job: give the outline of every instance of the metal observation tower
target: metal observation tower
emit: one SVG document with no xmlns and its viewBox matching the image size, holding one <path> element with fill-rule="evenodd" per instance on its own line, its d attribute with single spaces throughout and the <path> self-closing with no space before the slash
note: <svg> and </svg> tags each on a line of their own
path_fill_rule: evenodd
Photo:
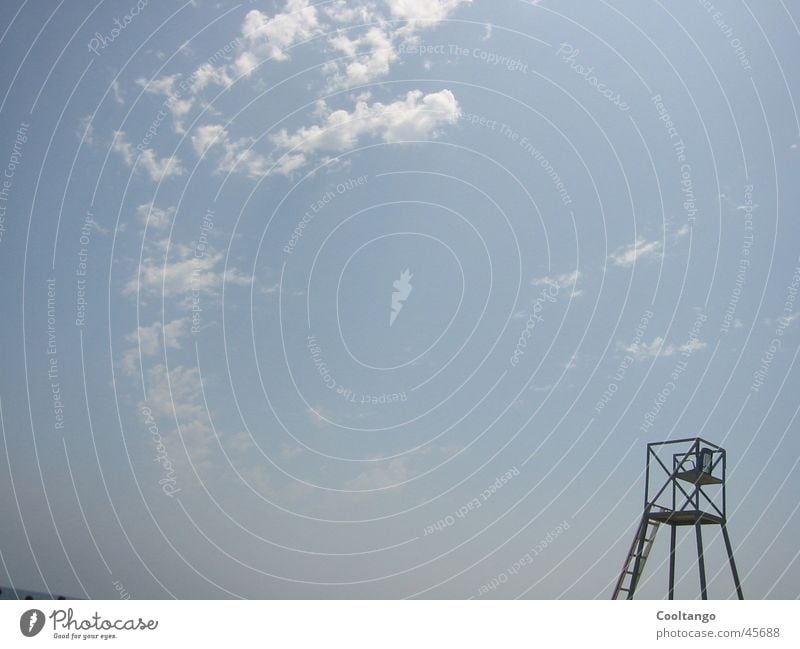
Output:
<svg viewBox="0 0 800 649">
<path fill-rule="evenodd" d="M 707 599 L 707 590 L 702 533 L 702 525 L 720 525 L 738 598 L 743 600 L 743 594 L 726 525 L 726 451 L 720 447 L 700 438 L 689 438 L 679 440 L 650 443 L 647 448 L 646 476 L 644 510 L 641 521 L 622 570 L 613 592 L 612 599 L 633 599 L 660 524 L 667 524 L 670 529 L 669 582 L 669 600 L 674 599 L 676 540 L 677 526 L 693 526 L 695 531 L 702 599 Z"/>
</svg>

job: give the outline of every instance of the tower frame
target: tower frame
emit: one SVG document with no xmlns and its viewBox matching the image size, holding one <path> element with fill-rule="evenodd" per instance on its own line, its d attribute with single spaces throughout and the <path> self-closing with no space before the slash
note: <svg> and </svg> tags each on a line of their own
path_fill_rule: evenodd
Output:
<svg viewBox="0 0 800 649">
<path fill-rule="evenodd" d="M 693 526 L 695 531 L 701 594 L 702 599 L 708 599 L 702 531 L 703 525 L 720 525 L 738 599 L 744 599 L 740 581 L 727 528 L 727 494 L 726 489 L 727 455 L 723 448 L 699 437 L 648 443 L 646 461 L 644 511 L 632 545 L 611 598 L 617 599 L 626 592 L 626 599 L 633 599 L 658 529 L 663 523 L 670 527 L 669 581 L 668 588 L 669 599 L 674 599 L 674 591 L 677 526 Z"/>
</svg>

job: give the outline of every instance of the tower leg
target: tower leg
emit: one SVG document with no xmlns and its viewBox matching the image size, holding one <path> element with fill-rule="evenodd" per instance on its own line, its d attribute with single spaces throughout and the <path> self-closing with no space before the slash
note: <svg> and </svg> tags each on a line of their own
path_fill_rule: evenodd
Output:
<svg viewBox="0 0 800 649">
<path fill-rule="evenodd" d="M 744 599 L 737 569 L 735 563 L 731 544 L 725 523 L 721 524 L 724 539 L 732 574 L 736 589 L 739 601 Z"/>
<path fill-rule="evenodd" d="M 627 596 L 627 600 L 632 600 L 638 583 L 638 578 L 641 566 L 641 558 L 645 541 L 649 519 L 647 513 L 644 514 L 640 525 L 639 536 L 637 544 L 637 550 L 633 568 L 633 574 L 631 575 L 630 590 Z"/>
<path fill-rule="evenodd" d="M 670 525 L 670 547 L 669 570 L 669 599 L 674 600 L 674 589 L 675 567 L 676 537 L 676 525 Z"/>
<path fill-rule="evenodd" d="M 700 523 L 695 524 L 699 570 L 701 590 L 701 598 L 704 600 L 708 600 L 705 568 L 704 561 L 702 536 Z"/>
</svg>

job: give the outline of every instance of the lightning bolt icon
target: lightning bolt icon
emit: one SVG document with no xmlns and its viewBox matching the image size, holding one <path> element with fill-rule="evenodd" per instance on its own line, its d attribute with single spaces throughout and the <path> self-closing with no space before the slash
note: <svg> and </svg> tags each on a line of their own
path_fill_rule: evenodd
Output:
<svg viewBox="0 0 800 649">
<path fill-rule="evenodd" d="M 393 288 L 395 289 L 392 294 L 390 320 L 390 327 L 392 326 L 403 306 L 403 304 L 408 297 L 413 288 L 410 281 L 413 276 L 408 268 L 400 274 L 400 279 L 393 281 Z"/>
<path fill-rule="evenodd" d="M 29 631 L 33 631 L 32 630 L 38 619 L 37 611 L 33 611 L 30 616 L 29 621 Z"/>
</svg>

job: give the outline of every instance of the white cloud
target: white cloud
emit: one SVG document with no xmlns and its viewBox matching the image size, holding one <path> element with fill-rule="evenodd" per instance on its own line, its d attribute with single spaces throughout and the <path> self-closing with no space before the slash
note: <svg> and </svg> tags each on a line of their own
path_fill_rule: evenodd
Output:
<svg viewBox="0 0 800 649">
<path fill-rule="evenodd" d="M 229 75 L 225 66 L 215 66 L 208 61 L 196 69 L 192 76 L 190 88 L 193 93 L 197 94 L 211 84 L 226 87 L 232 83 L 232 79 Z"/>
<path fill-rule="evenodd" d="M 116 79 L 114 79 L 111 84 L 111 86 L 115 101 L 120 105 L 124 105 L 124 99 L 119 81 Z"/>
<path fill-rule="evenodd" d="M 179 318 L 171 321 L 162 326 L 162 322 L 158 321 L 149 326 L 140 326 L 125 338 L 128 343 L 135 343 L 135 346 L 128 350 L 123 357 L 123 367 L 130 375 L 137 374 L 139 367 L 138 363 L 140 350 L 142 357 L 153 357 L 160 353 L 163 348 L 172 349 L 177 349 L 181 347 L 181 339 L 188 333 L 188 318 Z"/>
<path fill-rule="evenodd" d="M 309 38 L 319 31 L 316 8 L 307 0 L 289 0 L 283 11 L 272 17 L 254 8 L 247 13 L 241 26 L 241 36 L 230 43 L 239 45 L 237 55 L 233 63 L 224 62 L 216 66 L 217 56 L 213 57 L 199 66 L 185 80 L 179 72 L 154 79 L 141 78 L 136 81 L 146 93 L 165 97 L 163 105 L 172 115 L 174 130 L 181 135 L 184 131 L 183 120 L 195 105 L 199 95 L 206 87 L 213 85 L 229 87 L 236 77 L 250 75 L 260 62 L 268 58 L 280 61 L 288 60 L 287 49 L 298 42 Z"/>
<path fill-rule="evenodd" d="M 140 292 L 168 297 L 183 296 L 188 297 L 192 290 L 198 290 L 207 295 L 216 296 L 223 282 L 238 285 L 246 285 L 252 282 L 252 277 L 243 275 L 233 267 L 224 272 L 220 267 L 225 259 L 222 252 L 207 251 L 203 256 L 195 256 L 195 248 L 179 244 L 171 246 L 170 253 L 176 259 L 165 262 L 163 258 L 151 255 L 144 258 L 138 268 L 136 274 L 124 287 L 123 292 L 128 295 Z M 154 248 L 158 251 L 166 250 L 166 240 L 157 242 Z"/>
<path fill-rule="evenodd" d="M 535 286 L 546 286 L 548 285 L 555 286 L 562 290 L 567 289 L 572 289 L 571 294 L 573 298 L 581 296 L 584 290 L 575 288 L 576 284 L 583 274 L 576 270 L 572 272 L 553 276 L 546 276 L 531 280 L 531 284 Z"/>
<path fill-rule="evenodd" d="M 328 44 L 336 51 L 341 53 L 350 59 L 347 63 L 333 62 L 323 69 L 331 74 L 328 80 L 328 91 L 365 84 L 388 74 L 392 65 L 398 58 L 397 51 L 393 43 L 391 33 L 379 27 L 372 27 L 364 34 L 356 38 L 351 38 L 344 34 L 338 34 L 328 40 Z"/>
<path fill-rule="evenodd" d="M 188 452 L 190 461 L 198 468 L 207 467 L 214 437 L 203 402 L 199 371 L 195 368 L 188 368 L 178 365 L 168 371 L 163 364 L 159 364 L 148 371 L 147 401 L 142 404 L 150 408 L 153 414 L 164 422 L 178 422 L 180 434 Z M 173 452 L 178 448 L 173 436 L 178 433 L 178 429 L 171 431 L 165 426 L 161 434 L 173 442 Z"/>
<path fill-rule="evenodd" d="M 461 110 L 451 91 L 445 89 L 438 92 L 426 94 L 419 90 L 409 91 L 404 99 L 387 104 L 358 101 L 353 111 L 339 110 L 325 113 L 323 124 L 300 128 L 292 134 L 283 129 L 271 139 L 280 148 L 284 150 L 292 168 L 296 168 L 307 162 L 310 155 L 321 152 L 340 153 L 356 147 L 362 137 L 376 137 L 386 142 L 397 142 L 435 138 L 441 125 L 457 123 Z"/>
<path fill-rule="evenodd" d="M 241 27 L 241 36 L 235 40 L 239 44 L 237 56 L 232 63 L 225 62 L 215 66 L 216 57 L 204 62 L 183 82 L 179 84 L 182 74 L 168 75 L 152 81 L 141 79 L 137 82 L 149 93 L 163 95 L 166 99 L 165 103 L 173 115 L 176 133 L 183 133 L 182 119 L 194 105 L 198 94 L 211 85 L 229 87 L 237 76 L 249 76 L 262 61 L 268 58 L 278 61 L 288 60 L 288 49 L 299 42 L 307 39 L 320 31 L 316 7 L 310 4 L 309 0 L 289 0 L 283 11 L 271 17 L 255 8 L 246 14 Z"/>
<path fill-rule="evenodd" d="M 223 141 L 227 141 L 227 132 L 223 126 L 218 124 L 211 124 L 198 127 L 191 137 L 191 141 L 196 154 L 201 157 L 203 156 L 209 147 Z"/>
<path fill-rule="evenodd" d="M 325 103 L 320 100 L 315 111 L 322 123 L 299 129 L 291 133 L 284 129 L 271 137 L 272 142 L 282 154 L 277 161 L 254 151 L 252 138 L 233 139 L 223 126 L 217 124 L 203 125 L 196 130 L 191 139 L 194 150 L 200 156 L 217 155 L 216 173 L 240 172 L 254 178 L 268 174 L 274 165 L 274 172 L 287 175 L 307 164 L 314 155 L 321 154 L 333 157 L 357 146 L 362 138 L 376 137 L 386 142 L 394 143 L 411 140 L 422 140 L 436 137 L 441 126 L 457 123 L 461 110 L 451 91 L 445 89 L 438 92 L 426 94 L 419 90 L 409 91 L 404 98 L 389 104 L 377 102 L 369 104 L 367 94 L 358 100 L 352 112 L 343 109 L 330 111 Z"/>
<path fill-rule="evenodd" d="M 373 22 L 376 18 L 376 7 L 374 2 L 363 2 L 359 4 L 355 4 L 352 0 L 334 0 L 322 6 L 322 13 L 328 18 L 337 23 L 359 23 L 364 24 Z"/>
<path fill-rule="evenodd" d="M 177 73 L 156 79 L 148 80 L 143 78 L 137 79 L 137 84 L 141 86 L 146 93 L 165 97 L 164 105 L 172 115 L 176 133 L 184 133 L 182 121 L 194 105 L 194 97 L 185 95 L 184 91 L 178 85 L 182 75 Z"/>
<path fill-rule="evenodd" d="M 92 122 L 93 117 L 92 113 L 82 117 L 79 123 L 78 136 L 88 145 L 94 144 L 94 126 Z"/>
<path fill-rule="evenodd" d="M 136 213 L 142 223 L 147 225 L 148 227 L 160 230 L 166 229 L 170 224 L 175 211 L 175 207 L 169 207 L 165 209 L 156 207 L 151 201 L 137 206 Z"/>
<path fill-rule="evenodd" d="M 374 3 L 367 3 L 355 8 L 348 8 L 345 2 L 337 3 L 323 13 L 338 23 L 362 24 L 377 23 L 355 39 L 339 31 L 327 40 L 327 46 L 349 58 L 346 62 L 331 62 L 323 68 L 323 72 L 329 74 L 327 91 L 369 83 L 388 74 L 392 64 L 398 60 L 397 44 L 402 43 L 413 44 L 418 40 L 420 30 L 435 27 L 461 5 L 468 4 L 472 0 L 388 0 L 390 18 L 406 22 L 399 24 L 392 24 L 377 12 Z"/>
<path fill-rule="evenodd" d="M 673 344 L 667 345 L 662 337 L 658 336 L 653 339 L 651 343 L 633 343 L 629 345 L 619 345 L 623 350 L 638 360 L 643 360 L 648 358 L 665 357 L 672 356 L 677 353 L 688 355 L 700 349 L 704 348 L 708 345 L 696 338 L 692 338 L 685 343 L 678 345 Z"/>
<path fill-rule="evenodd" d="M 662 250 L 662 243 L 659 241 L 648 241 L 643 238 L 637 238 L 633 244 L 619 249 L 608 258 L 617 266 L 624 267 L 630 267 L 636 262 L 638 258 L 648 258 L 661 256 Z"/>
<path fill-rule="evenodd" d="M 139 152 L 127 139 L 125 131 L 115 131 L 112 149 L 121 156 L 127 166 L 132 167 L 136 164 L 145 170 L 154 182 L 159 182 L 168 177 L 182 175 L 185 171 L 179 159 L 175 156 L 160 158 L 153 149 L 144 148 Z"/>
<path fill-rule="evenodd" d="M 279 61 L 288 59 L 287 49 L 297 43 L 312 37 L 320 29 L 316 8 L 310 4 L 309 0 L 288 0 L 284 10 L 271 18 L 266 14 L 256 9 L 249 11 L 246 15 L 242 28 L 242 35 L 249 48 L 239 56 L 249 55 L 255 57 L 270 57 Z M 240 65 L 237 58 L 237 66 Z"/>
<path fill-rule="evenodd" d="M 212 124 L 199 127 L 191 138 L 193 147 L 198 156 L 205 156 L 212 150 L 218 154 L 218 158 L 215 173 L 241 172 L 252 178 L 262 177 L 267 174 L 271 165 L 270 159 L 257 152 L 252 148 L 253 140 L 249 138 L 231 139 L 227 130 L 222 125 Z"/>
<path fill-rule="evenodd" d="M 471 0 L 387 0 L 392 17 L 408 21 L 409 25 L 430 27 L 436 25 L 448 17 L 450 13 L 462 5 L 471 3 Z"/>
<path fill-rule="evenodd" d="M 545 276 L 531 280 L 531 284 L 535 286 L 552 285 L 556 286 L 561 289 L 572 288 L 581 277 L 583 275 L 576 269 L 574 272 L 551 276 Z"/>
<path fill-rule="evenodd" d="M 178 485 L 182 491 L 192 484 L 193 469 L 202 471 L 211 468 L 216 457 L 215 452 L 220 446 L 238 465 L 251 456 L 254 444 L 251 436 L 243 431 L 237 432 L 214 429 L 210 414 L 207 410 L 203 395 L 204 383 L 197 368 L 177 365 L 168 370 L 163 364 L 159 364 L 147 371 L 147 400 L 140 402 L 140 406 L 149 408 L 152 414 L 159 422 L 159 428 L 170 464 L 175 470 Z M 214 467 L 214 475 L 218 476 L 228 466 Z M 240 465 L 240 471 L 247 467 Z"/>
</svg>

